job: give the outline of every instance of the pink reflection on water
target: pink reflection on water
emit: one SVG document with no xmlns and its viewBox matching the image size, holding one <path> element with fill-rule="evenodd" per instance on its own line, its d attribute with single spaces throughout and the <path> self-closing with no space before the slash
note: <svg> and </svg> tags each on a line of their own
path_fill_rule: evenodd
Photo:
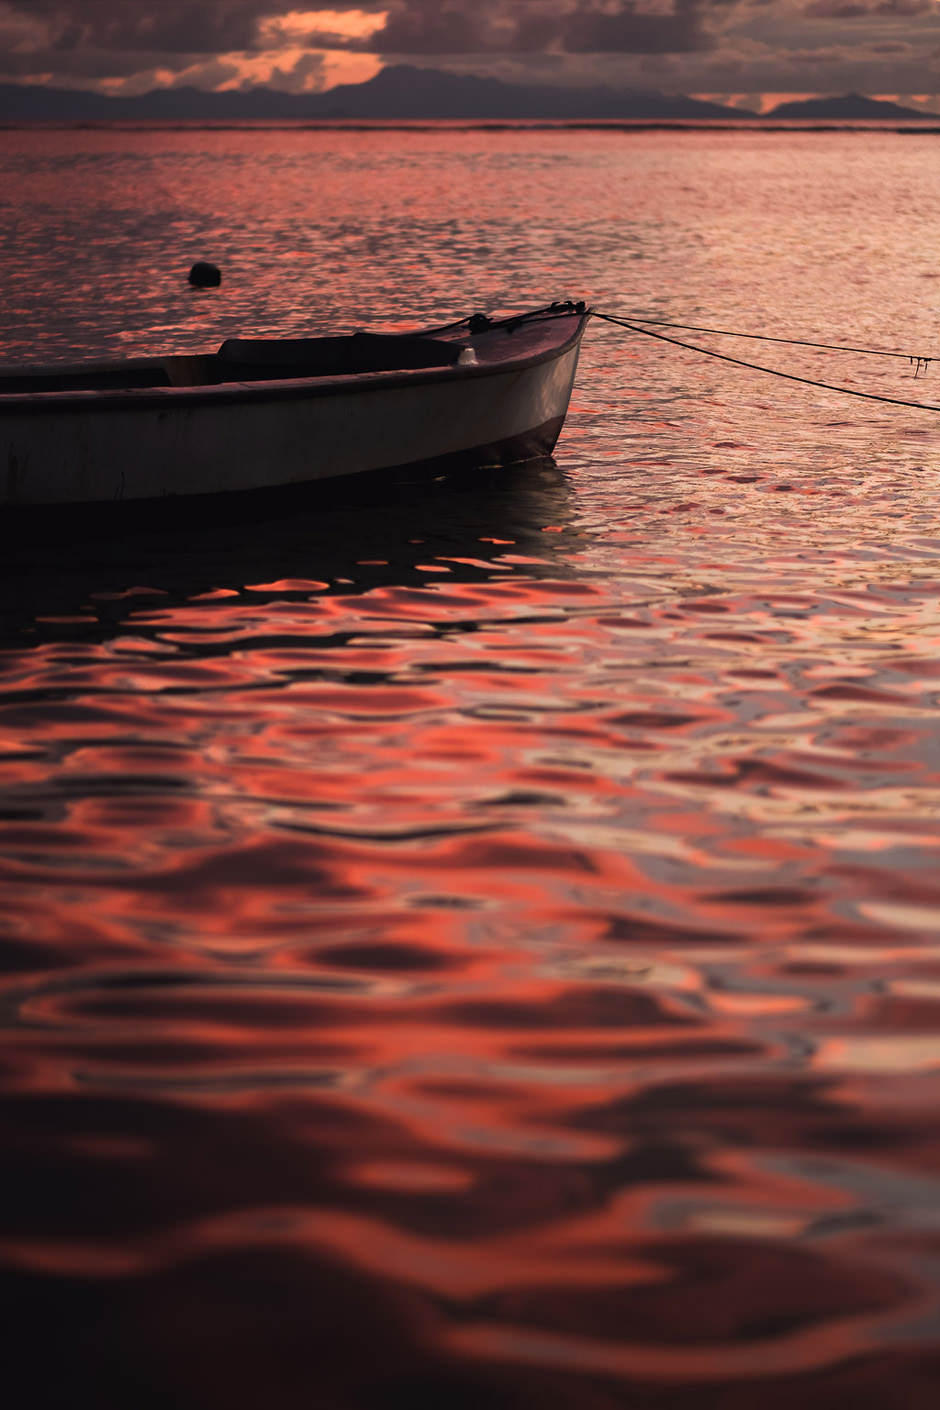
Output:
<svg viewBox="0 0 940 1410">
<path fill-rule="evenodd" d="M 0 1214 L 0 1276 L 15 1342 L 40 1303 L 77 1382 L 148 1384 L 171 1405 L 325 1405 L 554 1403 L 566 1410 L 662 1405 L 933 1405 L 931 1226 L 935 1218 L 938 977 L 937 506 L 921 428 L 729 382 L 593 330 L 558 461 L 492 485 L 408 488 L 386 504 L 329 507 L 302 521 L 88 549 L 28 568 L 0 661 L 0 855 L 4 1021 L 0 1121 L 11 1190 Z M 237 331 L 292 333 L 376 321 L 413 320 L 542 293 L 573 270 L 597 301 L 713 299 L 746 323 L 759 286 L 768 314 L 796 334 L 825 308 L 859 341 L 873 331 L 852 280 L 882 269 L 902 179 L 927 234 L 936 226 L 923 145 L 847 147 L 752 136 L 421 134 L 266 134 L 201 135 L 27 134 L 23 206 L 44 241 L 63 192 L 47 144 L 64 143 L 77 215 L 110 201 L 138 280 L 95 281 L 113 242 L 87 250 L 53 327 L 26 316 L 9 343 L 63 353 L 90 328 L 99 348 L 210 345 Z M 232 276 L 214 306 L 163 282 L 184 244 L 227 240 Z M 931 246 L 906 232 L 892 297 L 931 333 L 915 281 Z M 877 203 L 859 196 L 865 162 L 877 167 Z"/>
</svg>

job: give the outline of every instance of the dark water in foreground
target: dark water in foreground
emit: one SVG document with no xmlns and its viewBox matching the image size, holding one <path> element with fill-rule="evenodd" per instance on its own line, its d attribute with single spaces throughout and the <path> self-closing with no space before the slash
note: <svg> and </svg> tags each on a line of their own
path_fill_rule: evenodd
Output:
<svg viewBox="0 0 940 1410">
<path fill-rule="evenodd" d="M 68 1404 L 81 1391 L 102 1406 L 371 1410 L 394 1405 L 598 1410 L 929 1407 L 937 1398 L 940 1231 L 937 1154 L 940 987 L 940 423 L 934 415 L 812 393 L 629 341 L 594 324 L 557 460 L 487 482 L 401 486 L 370 506 L 353 491 L 307 518 L 55 548 L 17 545 L 4 562 L 0 672 L 2 991 L 0 1281 L 6 1376 L 26 1372 L 32 1404 Z M 3 359 L 214 344 L 229 333 L 430 320 L 484 306 L 525 307 L 562 294 L 694 320 L 935 349 L 939 180 L 929 141 L 892 135 L 11 133 L 1 160 Z M 914 384 L 909 367 L 791 353 L 763 357 L 806 374 L 940 403 L 936 371 Z M 220 294 L 191 294 L 179 276 L 201 255 L 226 269 Z"/>
</svg>

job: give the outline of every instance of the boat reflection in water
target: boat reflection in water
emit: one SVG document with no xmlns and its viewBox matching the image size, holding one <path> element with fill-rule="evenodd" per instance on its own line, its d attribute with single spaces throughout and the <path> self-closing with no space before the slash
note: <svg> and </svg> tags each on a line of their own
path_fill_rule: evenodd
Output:
<svg viewBox="0 0 940 1410">
<path fill-rule="evenodd" d="M 574 574 L 567 557 L 585 538 L 573 524 L 568 478 L 550 456 L 503 468 L 466 470 L 408 470 L 318 484 L 314 504 L 285 516 L 248 514 L 238 497 L 217 499 L 212 515 L 188 524 L 162 525 L 148 533 L 145 518 L 124 532 L 115 532 L 115 520 L 105 518 L 97 532 L 94 520 L 80 522 L 78 533 L 63 519 L 48 539 L 34 532 L 6 539 L 1 570 L 0 631 L 13 638 L 26 628 L 46 639 L 106 638 L 137 616 L 146 597 L 166 598 L 165 607 L 196 601 L 207 616 L 220 610 L 219 593 L 249 593 L 252 605 L 260 609 L 266 600 L 354 596 L 385 588 L 424 588 L 446 582 L 484 582 L 515 572 L 517 554 L 526 554 L 526 576 L 568 578 Z"/>
</svg>

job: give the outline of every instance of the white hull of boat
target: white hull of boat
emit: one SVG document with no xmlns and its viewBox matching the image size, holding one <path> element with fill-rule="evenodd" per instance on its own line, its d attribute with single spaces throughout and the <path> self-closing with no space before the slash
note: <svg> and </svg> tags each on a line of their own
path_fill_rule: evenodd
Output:
<svg viewBox="0 0 940 1410">
<path fill-rule="evenodd" d="M 8 506 L 90 505 L 260 491 L 453 458 L 480 465 L 504 463 L 551 451 L 566 413 L 576 369 L 583 317 L 555 318 L 556 351 L 527 352 L 531 337 L 515 336 L 521 357 L 499 349 L 494 359 L 478 365 L 360 377 L 254 382 L 99 393 L 92 391 L 0 398 L 0 502 Z"/>
</svg>

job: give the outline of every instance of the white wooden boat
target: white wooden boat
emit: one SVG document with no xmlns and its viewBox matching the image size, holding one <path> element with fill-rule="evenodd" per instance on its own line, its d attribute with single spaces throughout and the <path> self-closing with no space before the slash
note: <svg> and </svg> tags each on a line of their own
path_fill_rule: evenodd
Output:
<svg viewBox="0 0 940 1410">
<path fill-rule="evenodd" d="M 588 311 L 583 304 L 566 303 L 495 321 L 479 315 L 444 328 L 403 335 L 359 333 L 348 336 L 284 340 L 229 340 L 214 354 L 0 371 L 0 499 L 8 522 L 19 519 L 18 511 L 136 506 L 143 511 L 170 501 L 191 511 L 206 497 L 276 495 L 338 477 L 428 466 L 469 469 L 510 464 L 552 452 L 566 414 Z"/>
</svg>

